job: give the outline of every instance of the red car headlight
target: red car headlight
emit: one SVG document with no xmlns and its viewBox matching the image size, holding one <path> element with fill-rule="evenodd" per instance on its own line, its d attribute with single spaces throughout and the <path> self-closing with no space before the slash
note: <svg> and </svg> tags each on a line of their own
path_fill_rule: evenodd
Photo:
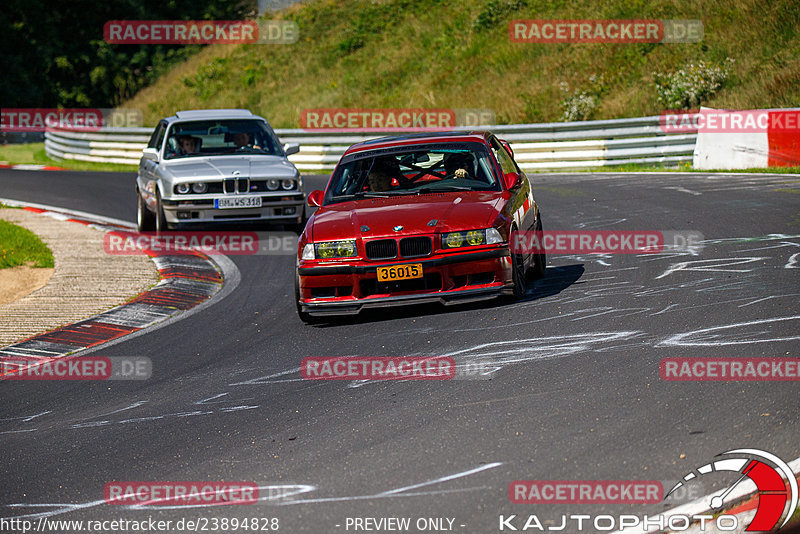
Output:
<svg viewBox="0 0 800 534">
<path fill-rule="evenodd" d="M 357 250 L 355 240 L 344 240 L 338 241 L 323 242 L 311 244 L 305 244 L 302 255 L 302 259 L 330 259 L 350 257 L 356 256 Z"/>
<path fill-rule="evenodd" d="M 451 232 L 442 234 L 442 248 L 448 249 L 489 244 L 503 243 L 502 237 L 496 228 L 489 228 L 455 232 Z"/>
</svg>

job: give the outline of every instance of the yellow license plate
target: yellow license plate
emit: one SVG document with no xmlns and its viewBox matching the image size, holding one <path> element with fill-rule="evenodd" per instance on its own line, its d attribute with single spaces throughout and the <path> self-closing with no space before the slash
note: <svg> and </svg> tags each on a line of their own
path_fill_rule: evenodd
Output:
<svg viewBox="0 0 800 534">
<path fill-rule="evenodd" d="M 387 267 L 377 267 L 377 278 L 379 282 L 419 278 L 423 277 L 423 271 L 422 264 L 406 264 Z"/>
</svg>

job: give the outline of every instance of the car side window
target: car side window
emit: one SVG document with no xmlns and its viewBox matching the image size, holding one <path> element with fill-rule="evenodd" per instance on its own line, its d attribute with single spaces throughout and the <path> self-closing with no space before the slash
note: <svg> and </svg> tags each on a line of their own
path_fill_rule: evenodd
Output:
<svg viewBox="0 0 800 534">
<path fill-rule="evenodd" d="M 150 148 L 159 149 L 163 141 L 165 130 L 165 123 L 161 121 L 154 131 L 148 143 L 147 147 Z"/>
<path fill-rule="evenodd" d="M 513 159 L 502 144 L 495 138 L 491 138 L 491 145 L 494 155 L 501 167 L 503 174 L 514 173 L 520 173 L 520 171 Z"/>
<path fill-rule="evenodd" d="M 162 146 L 166 131 L 166 124 L 164 123 L 161 128 L 160 132 L 157 139 L 155 149 L 160 150 Z"/>
<path fill-rule="evenodd" d="M 155 128 L 153 133 L 148 141 L 147 148 L 156 148 L 157 144 L 157 141 L 159 134 L 163 129 L 163 123 L 159 123 L 159 125 Z"/>
</svg>

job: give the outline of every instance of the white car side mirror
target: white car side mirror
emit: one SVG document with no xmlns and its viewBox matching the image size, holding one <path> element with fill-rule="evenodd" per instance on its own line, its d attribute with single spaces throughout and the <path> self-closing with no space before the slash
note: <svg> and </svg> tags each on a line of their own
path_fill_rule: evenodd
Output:
<svg viewBox="0 0 800 534">
<path fill-rule="evenodd" d="M 300 145 L 297 143 L 288 143 L 284 145 L 284 150 L 287 156 L 298 153 L 300 150 Z"/>
<path fill-rule="evenodd" d="M 158 151 L 154 148 L 143 148 L 142 158 L 150 160 L 157 162 L 159 161 Z"/>
</svg>

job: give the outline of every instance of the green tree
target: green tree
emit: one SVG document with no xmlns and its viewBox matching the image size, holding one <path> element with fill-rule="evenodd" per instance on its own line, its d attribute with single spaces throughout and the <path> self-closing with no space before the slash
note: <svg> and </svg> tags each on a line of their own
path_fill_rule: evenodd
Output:
<svg viewBox="0 0 800 534">
<path fill-rule="evenodd" d="M 103 25 L 110 20 L 233 20 L 253 16 L 257 0 L 116 0 L 109 2 L 90 0 L 5 0 L 0 18 L 0 73 L 0 107 L 114 107 L 153 81 L 171 66 L 197 51 L 200 45 L 110 45 L 103 40 Z"/>
</svg>

